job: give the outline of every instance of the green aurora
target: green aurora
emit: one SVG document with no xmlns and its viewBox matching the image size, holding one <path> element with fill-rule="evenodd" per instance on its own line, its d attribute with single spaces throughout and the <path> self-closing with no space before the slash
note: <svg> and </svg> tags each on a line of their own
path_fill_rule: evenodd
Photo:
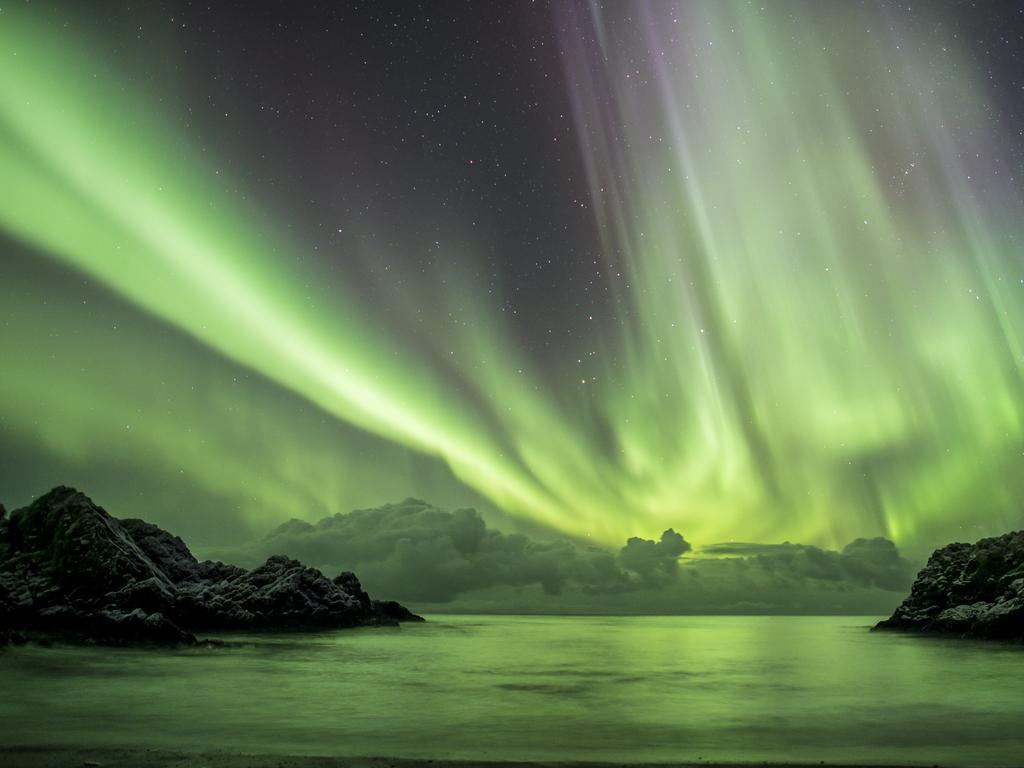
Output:
<svg viewBox="0 0 1024 768">
<path fill-rule="evenodd" d="M 741 1 L 642 5 L 609 16 L 567 3 L 555 19 L 563 36 L 567 112 L 575 122 L 591 190 L 590 207 L 620 311 L 615 318 L 593 317 L 596 342 L 563 357 L 561 370 L 523 353 L 502 316 L 482 300 L 472 244 L 442 254 L 447 280 L 396 288 L 405 312 L 385 312 L 396 300 L 347 279 L 343 268 L 328 267 L 261 198 L 265 193 L 221 172 L 195 136 L 166 115 L 160 101 L 107 66 L 93 46 L 26 6 L 4 10 L 0 32 L 0 223 L 6 236 L 0 267 L 0 442 L 7 467 L 0 484 L 6 494 L 26 476 L 112 489 L 123 512 L 133 500 L 163 497 L 152 517 L 223 515 L 223 523 L 260 530 L 291 516 L 305 519 L 416 494 L 440 504 L 475 503 L 494 513 L 611 545 L 672 526 L 693 542 L 789 540 L 828 546 L 881 534 L 917 552 L 941 540 L 1000 532 L 1021 521 L 1024 498 L 1024 268 L 1021 256 L 1024 207 L 989 120 L 985 80 L 957 47 L 943 47 L 875 12 L 832 4 L 800 4 L 800 13 L 772 14 Z M 190 529 L 215 537 L 215 527 L 196 519 Z M 450 241 L 469 244 L 468 225 Z M 875 22 L 884 35 L 861 32 Z"/>
</svg>

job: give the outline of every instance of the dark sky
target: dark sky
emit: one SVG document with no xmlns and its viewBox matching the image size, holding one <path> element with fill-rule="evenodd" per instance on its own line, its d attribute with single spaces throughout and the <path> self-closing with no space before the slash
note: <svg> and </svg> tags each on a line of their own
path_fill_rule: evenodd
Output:
<svg viewBox="0 0 1024 768">
<path fill-rule="evenodd" d="M 911 549 L 1003 530 L 1020 522 L 1024 499 L 1024 314 L 1020 178 L 1024 161 L 1024 5 L 1007 2 L 433 2 L 59 2 L 42 6 L 17 0 L 0 9 L 8 66 L 0 119 L 0 168 L 14 181 L 0 200 L 4 252 L 3 351 L 19 371 L 0 391 L 1 494 L 9 506 L 72 479 L 201 537 L 231 539 L 231 531 L 420 496 L 610 545 L 675 526 L 699 545 L 729 539 L 841 547 L 857 536 L 886 536 Z"/>
<path fill-rule="evenodd" d="M 104 37 L 120 26 L 121 55 L 135 65 L 139 55 L 156 59 L 135 75 L 178 112 L 217 161 L 281 211 L 300 236 L 317 246 L 320 259 L 339 264 L 346 278 L 376 286 L 394 281 L 434 280 L 446 266 L 438 252 L 462 245 L 475 249 L 474 278 L 494 292 L 488 303 L 506 313 L 529 355 L 542 355 L 566 335 L 587 333 L 584 313 L 604 309 L 608 300 L 571 115 L 567 113 L 553 14 L 546 3 L 375 2 L 365 3 L 224 3 L 125 4 L 96 15 Z M 384 271 L 385 265 L 353 255 L 368 250 L 401 260 L 403 268 Z M 181 90 L 168 95 L 169 78 Z"/>
<path fill-rule="evenodd" d="M 396 282 L 445 280 L 440 250 L 471 246 L 475 259 L 459 261 L 459 269 L 470 270 L 532 359 L 571 352 L 595 329 L 586 317 L 597 314 L 627 323 L 630 311 L 609 292 L 609 269 L 595 227 L 560 55 L 558 10 L 571 2 L 368 2 L 114 2 L 66 4 L 66 12 L 121 68 L 126 80 L 138 82 L 176 115 L 215 164 L 246 184 L 239 194 L 257 193 L 325 262 L 336 265 L 343 279 L 386 290 Z M 1006 127 L 1007 153 L 1018 170 L 1024 163 L 1024 7 L 1020 2 L 941 0 L 934 2 L 843 2 L 872 12 L 878 8 L 923 44 L 961 43 L 993 94 L 987 119 Z M 631 20 L 643 3 L 602 4 Z M 777 3 L 779 12 L 798 16 L 804 9 L 800 2 Z M 888 30 L 864 31 L 875 38 Z"/>
</svg>

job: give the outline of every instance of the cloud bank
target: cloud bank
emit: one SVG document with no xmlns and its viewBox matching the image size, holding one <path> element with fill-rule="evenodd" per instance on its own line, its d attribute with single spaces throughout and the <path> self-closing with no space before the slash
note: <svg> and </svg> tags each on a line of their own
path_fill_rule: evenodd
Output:
<svg viewBox="0 0 1024 768">
<path fill-rule="evenodd" d="M 489 528 L 474 509 L 442 510 L 420 500 L 410 498 L 400 503 L 334 515 L 314 524 L 298 520 L 288 521 L 262 539 L 239 548 L 214 552 L 215 556 L 237 563 L 257 563 L 271 554 L 284 553 L 327 571 L 355 570 L 366 585 L 373 585 L 381 594 L 404 595 L 409 599 L 433 602 L 450 602 L 462 593 L 499 586 L 522 587 L 538 584 L 545 594 L 557 595 L 569 584 L 590 591 L 611 592 L 628 590 L 671 574 L 676 558 L 690 547 L 678 534 L 667 530 L 659 542 L 632 539 L 617 557 L 608 551 L 562 539 L 542 542 L 521 534 L 506 534 Z"/>
<path fill-rule="evenodd" d="M 492 610 L 519 605 L 520 610 L 681 613 L 714 610 L 798 610 L 834 612 L 850 601 L 836 598 L 839 593 L 875 596 L 867 607 L 895 602 L 912 581 L 914 568 L 889 540 L 857 539 L 838 552 L 807 545 L 732 543 L 704 546 L 696 558 L 692 544 L 671 528 L 655 539 L 631 538 L 616 552 L 563 538 L 545 539 L 495 530 L 473 509 L 444 510 L 412 497 L 400 503 L 336 514 L 313 524 L 293 518 L 262 538 L 240 547 L 205 552 L 210 556 L 250 568 L 272 554 L 287 554 L 330 573 L 353 569 L 372 592 L 396 599 L 461 609 L 474 606 Z"/>
<path fill-rule="evenodd" d="M 701 549 L 704 554 L 730 557 L 740 557 L 777 578 L 795 583 L 811 580 L 871 587 L 892 591 L 904 591 L 914 576 L 912 564 L 900 555 L 896 546 L 892 541 L 879 537 L 870 539 L 859 538 L 844 547 L 842 551 L 825 550 L 814 546 L 788 543 L 776 544 L 731 543 L 710 545 Z"/>
</svg>

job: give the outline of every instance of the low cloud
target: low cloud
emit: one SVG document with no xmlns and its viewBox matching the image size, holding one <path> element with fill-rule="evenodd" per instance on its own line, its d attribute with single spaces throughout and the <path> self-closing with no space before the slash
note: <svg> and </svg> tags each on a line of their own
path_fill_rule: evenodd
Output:
<svg viewBox="0 0 1024 768">
<path fill-rule="evenodd" d="M 809 579 L 896 591 L 906 590 L 915 572 L 914 565 L 900 555 L 895 543 L 879 537 L 870 539 L 859 538 L 844 547 L 842 551 L 826 550 L 814 546 L 788 543 L 775 544 L 732 543 L 708 545 L 701 550 L 704 554 L 739 558 L 782 580 L 801 582 Z"/>
<path fill-rule="evenodd" d="M 692 612 L 718 606 L 755 604 L 771 595 L 770 603 L 784 606 L 803 605 L 797 593 L 813 595 L 809 600 L 836 607 L 836 593 L 853 590 L 905 590 L 912 579 L 913 568 L 886 539 L 858 539 L 839 551 L 791 543 L 772 545 L 737 543 L 704 546 L 699 558 L 685 557 L 694 549 L 681 533 L 669 528 L 656 539 L 631 538 L 616 552 L 561 538 L 549 540 L 493 530 L 474 509 L 443 510 L 413 498 L 399 503 L 334 515 L 313 524 L 298 520 L 288 521 L 264 537 L 241 547 L 209 551 L 202 554 L 251 568 L 273 554 L 287 554 L 331 574 L 344 570 L 355 571 L 371 594 L 417 603 L 443 604 L 458 601 L 457 607 L 486 603 L 520 605 L 525 610 L 606 610 L 610 612 Z"/>
<path fill-rule="evenodd" d="M 297 519 L 287 522 L 262 539 L 238 548 L 210 552 L 212 556 L 249 567 L 276 553 L 284 553 L 329 572 L 354 569 L 371 592 L 407 600 L 447 602 L 466 592 L 499 586 L 520 587 L 539 585 L 546 594 L 557 595 L 568 585 L 590 593 L 619 592 L 660 583 L 674 577 L 678 557 L 691 548 L 682 537 L 669 529 L 658 541 L 631 538 L 618 557 L 609 551 L 566 540 L 540 541 L 521 534 L 506 534 L 489 528 L 474 509 L 442 510 L 414 498 L 400 503 L 334 515 L 314 525 Z"/>
<path fill-rule="evenodd" d="M 663 532 L 659 541 L 648 540 L 637 537 L 629 538 L 625 546 L 619 551 L 618 560 L 623 568 L 636 574 L 645 586 L 661 586 L 677 577 L 679 558 L 684 554 L 692 550 L 692 546 L 681 535 L 670 528 Z"/>
</svg>

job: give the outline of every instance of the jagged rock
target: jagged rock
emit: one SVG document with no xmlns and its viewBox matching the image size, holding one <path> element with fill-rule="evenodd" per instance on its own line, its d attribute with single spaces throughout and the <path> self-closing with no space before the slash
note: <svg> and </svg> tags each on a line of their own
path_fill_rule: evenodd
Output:
<svg viewBox="0 0 1024 768">
<path fill-rule="evenodd" d="M 90 601 L 119 590 L 132 583 L 154 578 L 170 589 L 174 584 L 145 554 L 118 522 L 83 494 L 61 485 L 25 508 L 11 512 L 7 534 L 10 551 L 6 559 L 13 565 L 28 564 L 34 575 L 44 576 L 72 601 Z"/>
<path fill-rule="evenodd" d="M 181 539 L 152 524 L 138 519 L 116 520 L 82 493 L 62 486 L 0 520 L 0 629 L 21 628 L 59 632 L 74 638 L 102 642 L 195 643 L 191 630 L 331 628 L 420 619 L 399 604 L 372 602 L 353 573 L 344 572 L 331 581 L 319 571 L 279 554 L 252 571 L 218 562 L 198 562 Z"/>
<path fill-rule="evenodd" d="M 132 539 L 157 567 L 173 581 L 177 582 L 194 578 L 197 571 L 198 562 L 182 540 L 155 525 L 139 519 L 123 519 L 118 522 Z"/>
<path fill-rule="evenodd" d="M 103 603 L 109 608 L 115 610 L 133 610 L 140 607 L 147 612 L 173 612 L 177 598 L 177 591 L 174 586 L 155 577 L 151 577 L 140 581 L 132 582 L 118 590 L 108 593 L 104 596 Z"/>
<path fill-rule="evenodd" d="M 363 589 L 359 580 L 353 572 L 348 571 L 344 571 L 334 578 L 333 582 L 349 594 L 357 598 L 360 603 L 367 609 L 371 609 L 371 600 L 369 596 Z"/>
<path fill-rule="evenodd" d="M 413 613 L 404 606 L 395 601 L 380 601 L 374 600 L 371 605 L 375 614 L 382 622 L 396 623 L 404 621 L 424 621 L 423 617 Z"/>
<path fill-rule="evenodd" d="M 983 539 L 974 544 L 954 543 L 935 551 L 917 577 L 908 596 L 890 618 L 879 623 L 875 628 L 947 633 L 980 638 L 1024 640 L 1024 530 L 997 537 Z"/>
<path fill-rule="evenodd" d="M 346 627 L 366 623 L 373 613 L 365 609 L 360 600 L 329 580 L 319 571 L 279 554 L 270 558 L 263 566 L 247 572 L 240 569 L 230 577 L 210 583 L 194 580 L 181 584 L 178 591 L 179 610 L 189 617 L 188 625 L 206 629 L 299 627 Z"/>
<path fill-rule="evenodd" d="M 137 608 L 128 612 L 105 610 L 90 616 L 83 624 L 82 629 L 90 640 L 107 643 L 131 643 L 136 642 L 166 644 L 195 644 L 197 641 L 194 635 L 181 629 L 162 614 L 157 612 L 147 614 L 144 610 Z"/>
</svg>

